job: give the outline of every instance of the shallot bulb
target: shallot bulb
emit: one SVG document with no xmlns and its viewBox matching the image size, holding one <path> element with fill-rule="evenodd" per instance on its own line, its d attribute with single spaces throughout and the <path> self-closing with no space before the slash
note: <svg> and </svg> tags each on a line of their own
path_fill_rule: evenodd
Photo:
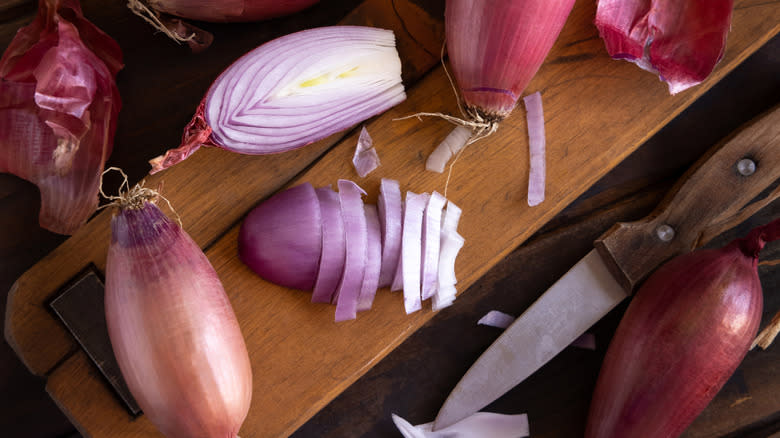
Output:
<svg viewBox="0 0 780 438">
<path fill-rule="evenodd" d="M 537 72 L 557 39 L 574 5 L 574 0 L 447 0 L 445 12 L 446 40 L 450 63 L 462 99 L 464 120 L 444 115 L 447 120 L 458 125 L 450 136 L 435 150 L 426 166 L 429 170 L 441 172 L 447 160 L 465 146 L 494 133 L 498 129 L 498 124 L 512 112 L 526 87 Z"/>
<path fill-rule="evenodd" d="M 73 234 L 94 212 L 98 204 L 98 187 L 105 162 L 110 155 L 121 101 L 114 77 L 122 67 L 122 53 L 117 43 L 85 18 L 77 0 L 40 0 L 37 17 L 31 24 L 19 30 L 0 60 L 0 172 L 12 173 L 38 186 L 41 198 L 39 221 L 41 227 L 60 234 Z"/>
<path fill-rule="evenodd" d="M 592 400 L 585 437 L 675 437 L 681 434 L 707 405 L 737 368 L 749 349 L 758 329 L 762 312 L 762 290 L 757 271 L 758 253 L 767 241 L 780 239 L 780 218 L 769 224 L 754 230 L 745 238 L 735 240 L 723 248 L 698 250 L 672 259 L 652 274 L 640 288 L 619 325 L 603 363 Z"/>
<path fill-rule="evenodd" d="M 123 376 L 131 392 L 150 421 L 168 438 L 235 438 L 248 412 L 252 391 L 252 372 L 244 339 L 228 298 L 216 273 L 200 248 L 178 225 L 166 216 L 149 200 L 155 193 L 137 187 L 118 200 L 119 211 L 111 220 L 112 237 L 108 252 L 106 271 L 105 308 L 110 340 Z"/>
</svg>

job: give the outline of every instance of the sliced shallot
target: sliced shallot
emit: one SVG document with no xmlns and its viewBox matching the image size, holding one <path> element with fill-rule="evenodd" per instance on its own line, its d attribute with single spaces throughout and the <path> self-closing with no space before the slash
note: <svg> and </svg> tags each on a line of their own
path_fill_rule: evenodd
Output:
<svg viewBox="0 0 780 438">
<path fill-rule="evenodd" d="M 486 437 L 495 438 L 521 438 L 530 436 L 527 414 L 509 415 L 485 412 L 478 412 L 454 424 L 439 430 L 433 431 L 433 422 L 414 426 L 396 414 L 392 415 L 393 422 L 401 433 L 404 438 L 482 438 Z"/>
<path fill-rule="evenodd" d="M 430 197 L 425 209 L 423 220 L 422 253 L 422 261 L 421 280 L 422 284 L 421 295 L 422 300 L 428 299 L 434 294 L 438 280 L 439 258 L 440 253 L 442 209 L 447 201 L 442 195 L 434 191 Z"/>
<path fill-rule="evenodd" d="M 335 291 L 339 283 L 344 268 L 346 247 L 344 225 L 341 213 L 338 194 L 329 187 L 323 187 L 315 190 L 320 203 L 322 222 L 322 250 L 316 279 L 312 295 L 311 301 L 317 303 L 332 303 Z"/>
<path fill-rule="evenodd" d="M 337 305 L 334 319 L 338 322 L 356 318 L 359 297 L 363 281 L 367 260 L 367 226 L 364 205 L 362 199 L 365 191 L 352 181 L 344 180 L 339 180 L 338 184 L 341 212 L 344 223 L 346 248 L 346 255 L 343 273 L 336 294 Z"/>
<path fill-rule="evenodd" d="M 402 240 L 402 261 L 401 268 L 403 284 L 404 306 L 406 313 L 409 314 L 421 309 L 421 280 L 422 226 L 424 210 L 427 204 L 429 196 L 427 193 L 419 194 L 409 191 L 406 195 Z"/>
<path fill-rule="evenodd" d="M 545 197 L 545 186 L 546 172 L 545 145 L 546 147 L 542 100 L 540 92 L 536 92 L 523 98 L 527 114 L 527 124 L 529 139 L 529 164 L 528 206 L 535 206 L 541 203 Z"/>
<path fill-rule="evenodd" d="M 462 126 L 456 126 L 450 133 L 437 147 L 428 157 L 426 161 L 426 170 L 439 173 L 443 173 L 446 165 L 452 157 L 465 147 L 473 134 L 472 129 Z"/>
<path fill-rule="evenodd" d="M 457 282 L 455 271 L 455 261 L 460 250 L 465 243 L 465 239 L 456 231 L 462 211 L 458 206 L 449 200 L 443 215 L 439 260 L 437 288 L 436 292 L 433 297 L 433 301 L 434 311 L 449 306 L 454 300 L 457 292 L 455 286 Z"/>
<path fill-rule="evenodd" d="M 380 190 L 377 205 L 382 235 L 382 261 L 380 274 L 379 287 L 386 287 L 391 286 L 396 268 L 399 262 L 401 249 L 402 227 L 402 197 L 398 181 L 383 178 L 380 183 Z"/>
<path fill-rule="evenodd" d="M 359 177 L 363 178 L 378 167 L 381 164 L 376 150 L 373 146 L 373 142 L 365 127 L 363 127 L 360 132 L 353 159 L 353 164 Z"/>
<path fill-rule="evenodd" d="M 401 78 L 401 62 L 395 47 L 395 39 L 392 31 L 369 27 L 353 26 L 332 26 L 301 31 L 269 42 L 248 53 L 235 62 L 215 80 L 185 131 L 180 147 L 152 160 L 153 174 L 185 159 L 202 146 L 214 146 L 243 154 L 271 154 L 296 149 L 348 128 L 401 102 L 406 98 Z"/>
<path fill-rule="evenodd" d="M 381 264 L 382 247 L 381 249 L 381 235 L 378 215 L 376 206 L 372 205 L 365 205 L 365 213 L 367 228 L 367 251 L 365 271 L 358 302 L 357 310 L 362 312 L 371 308 L 378 287 Z"/>
<path fill-rule="evenodd" d="M 319 201 L 314 189 L 308 182 L 277 193 L 251 211 L 244 221 L 239 231 L 238 246 L 239 257 L 244 263 L 260 276 L 274 283 L 290 288 L 302 290 L 312 290 L 316 280 L 322 246 L 322 221 Z"/>
</svg>

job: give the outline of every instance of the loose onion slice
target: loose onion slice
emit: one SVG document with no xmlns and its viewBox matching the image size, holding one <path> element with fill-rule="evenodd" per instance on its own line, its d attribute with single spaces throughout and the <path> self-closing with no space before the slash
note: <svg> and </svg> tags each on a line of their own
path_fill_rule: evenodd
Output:
<svg viewBox="0 0 780 438">
<path fill-rule="evenodd" d="M 352 126 L 397 104 L 406 99 L 401 79 L 401 62 L 395 47 L 395 39 L 392 31 L 369 27 L 351 26 L 333 26 L 302 31 L 273 40 L 244 55 L 217 78 L 185 131 L 181 146 L 151 161 L 154 173 L 184 160 L 202 145 L 219 147 L 244 154 L 266 154 L 282 152 L 301 147 Z"/>
<path fill-rule="evenodd" d="M 364 205 L 367 228 L 367 253 L 365 270 L 357 307 L 357 311 L 365 311 L 371 308 L 378 287 L 381 264 L 381 257 L 382 253 L 380 225 L 376 206 L 372 205 Z"/>
<path fill-rule="evenodd" d="M 345 261 L 346 244 L 344 233 L 344 224 L 341 213 L 338 194 L 329 187 L 323 187 L 315 190 L 320 203 L 322 222 L 322 251 L 311 301 L 318 303 L 331 303 L 336 289 L 340 281 Z"/>
<path fill-rule="evenodd" d="M 466 240 L 457 232 L 457 228 L 462 211 L 458 206 L 449 200 L 443 215 L 439 258 L 437 291 L 433 296 L 432 302 L 434 310 L 439 310 L 450 305 L 454 302 L 457 292 L 455 286 L 457 282 L 455 271 L 455 261 L 458 254 Z"/>
<path fill-rule="evenodd" d="M 402 198 L 399 184 L 397 181 L 383 178 L 380 183 L 380 190 L 377 205 L 382 236 L 382 261 L 380 274 L 379 287 L 384 287 L 391 286 L 396 268 L 399 262 L 401 248 L 402 226 Z"/>
<path fill-rule="evenodd" d="M 459 152 L 467 144 L 473 133 L 470 128 L 462 126 L 456 126 L 450 133 L 437 147 L 428 157 L 426 161 L 426 170 L 439 173 L 443 173 L 445 167 L 450 158 Z"/>
<path fill-rule="evenodd" d="M 294 289 L 309 290 L 313 288 L 317 274 L 322 246 L 321 214 L 319 201 L 313 187 L 307 182 L 276 194 L 252 210 L 244 221 L 239 232 L 238 249 L 240 259 L 257 274 L 274 283 Z"/>
<path fill-rule="evenodd" d="M 529 138 L 529 150 L 530 162 L 528 196 L 528 206 L 535 206 L 541 203 L 545 197 L 545 181 L 546 175 L 545 152 L 545 135 L 543 109 L 541 95 L 538 91 L 523 98 L 527 114 L 527 123 Z"/>
<path fill-rule="evenodd" d="M 429 196 L 427 193 L 419 194 L 409 191 L 406 195 L 402 240 L 402 261 L 401 268 L 403 283 L 404 304 L 405 312 L 409 314 L 421 309 L 421 266 L 423 213 L 428 201 Z"/>
<path fill-rule="evenodd" d="M 360 132 L 353 159 L 353 164 L 358 175 L 362 178 L 366 176 L 380 165 L 380 161 L 376 150 L 373 146 L 373 142 L 365 127 L 363 127 Z"/>
<path fill-rule="evenodd" d="M 439 260 L 441 236 L 441 229 L 442 209 L 447 201 L 444 196 L 434 191 L 431 195 L 425 210 L 423 221 L 422 254 L 422 267 L 421 271 L 422 283 L 422 301 L 430 298 L 435 292 L 438 278 Z"/>
<path fill-rule="evenodd" d="M 515 321 L 516 317 L 500 311 L 491 310 L 480 319 L 477 324 L 480 325 L 484 325 L 497 328 L 501 328 L 505 329 L 511 325 Z"/>
<path fill-rule="evenodd" d="M 338 187 L 342 218 L 344 222 L 346 249 L 346 255 L 344 268 L 340 283 L 336 291 L 337 304 L 335 318 L 337 322 L 356 318 L 358 301 L 363 281 L 367 256 L 367 224 L 362 196 L 366 192 L 352 181 L 344 180 L 338 180 Z"/>
<path fill-rule="evenodd" d="M 439 430 L 433 431 L 433 422 L 415 426 L 393 413 L 392 418 L 394 423 L 404 438 L 481 438 L 485 437 L 496 438 L 521 438 L 530 436 L 527 414 L 509 415 L 485 412 L 478 412 L 454 424 Z"/>
</svg>

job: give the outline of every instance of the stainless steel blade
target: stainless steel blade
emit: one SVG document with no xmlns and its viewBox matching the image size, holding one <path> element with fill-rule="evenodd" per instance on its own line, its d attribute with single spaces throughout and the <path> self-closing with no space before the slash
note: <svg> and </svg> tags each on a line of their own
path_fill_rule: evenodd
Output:
<svg viewBox="0 0 780 438">
<path fill-rule="evenodd" d="M 438 414 L 434 424 L 434 431 L 446 427 L 476 412 L 495 400 L 532 374 L 566 347 L 586 330 L 598 321 L 628 295 L 609 272 L 596 250 L 592 250 L 554 284 L 517 319 L 470 368 L 447 399 Z M 531 350 L 526 346 L 535 346 Z"/>
</svg>

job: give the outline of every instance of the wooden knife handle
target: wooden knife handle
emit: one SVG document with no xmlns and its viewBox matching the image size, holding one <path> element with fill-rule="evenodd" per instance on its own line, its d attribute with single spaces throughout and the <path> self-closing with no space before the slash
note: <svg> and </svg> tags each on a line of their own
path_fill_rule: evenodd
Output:
<svg viewBox="0 0 780 438">
<path fill-rule="evenodd" d="M 734 218 L 745 218 L 745 212 L 754 211 L 768 202 L 767 198 L 777 196 L 778 190 L 767 196 L 764 192 L 780 180 L 780 105 L 749 123 L 728 139 L 711 149 L 687 171 L 653 213 L 640 221 L 616 224 L 595 242 L 596 248 L 617 280 L 627 291 L 632 292 L 645 277 L 668 259 L 702 245 L 721 232 L 734 225 Z M 751 174 L 751 161 L 756 167 Z"/>
</svg>

